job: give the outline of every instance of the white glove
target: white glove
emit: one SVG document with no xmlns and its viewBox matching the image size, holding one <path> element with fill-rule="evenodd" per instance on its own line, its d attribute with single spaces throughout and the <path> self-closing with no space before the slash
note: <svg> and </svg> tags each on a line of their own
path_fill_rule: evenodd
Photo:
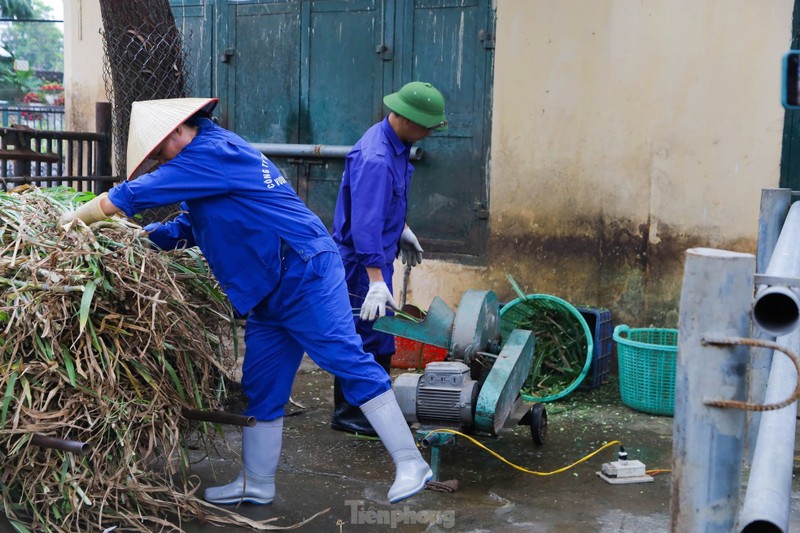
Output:
<svg viewBox="0 0 800 533">
<path fill-rule="evenodd" d="M 375 281 L 370 283 L 368 292 L 362 305 L 360 315 L 361 320 L 372 321 L 386 314 L 386 304 L 388 303 L 393 309 L 398 310 L 398 307 L 384 281 Z"/>
<path fill-rule="evenodd" d="M 403 263 L 413 267 L 422 262 L 422 254 L 423 250 L 420 245 L 416 237 L 409 227 L 406 226 L 401 233 L 399 244 Z"/>
<path fill-rule="evenodd" d="M 69 211 L 64 213 L 59 217 L 58 222 L 58 227 L 63 227 L 71 223 L 76 217 L 76 211 Z"/>
<path fill-rule="evenodd" d="M 67 212 L 61 215 L 58 222 L 58 226 L 64 226 L 72 222 L 76 217 L 88 225 L 89 224 L 107 219 L 109 217 L 103 211 L 100 203 L 102 198 L 108 195 L 103 193 L 80 206 L 74 211 Z"/>
</svg>

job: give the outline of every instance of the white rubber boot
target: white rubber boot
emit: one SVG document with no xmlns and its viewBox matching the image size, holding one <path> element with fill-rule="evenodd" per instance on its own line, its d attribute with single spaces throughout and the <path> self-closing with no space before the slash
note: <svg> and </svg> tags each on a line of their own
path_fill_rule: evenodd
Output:
<svg viewBox="0 0 800 533">
<path fill-rule="evenodd" d="M 205 490 L 204 499 L 209 502 L 217 504 L 236 504 L 240 502 L 246 502 L 256 504 L 270 504 L 273 500 L 275 493 L 274 477 L 280 457 L 283 425 L 283 416 L 274 420 L 266 422 L 258 421 L 254 427 L 243 427 L 242 444 L 242 453 L 243 469 L 234 481 L 224 486 L 209 487 Z"/>
<path fill-rule="evenodd" d="M 361 406 L 361 409 L 380 438 L 392 457 L 396 467 L 396 474 L 394 482 L 388 493 L 388 499 L 392 504 L 414 495 L 424 489 L 425 485 L 433 476 L 431 469 L 419 452 L 414 439 L 398 405 L 392 389 L 370 400 Z"/>
</svg>

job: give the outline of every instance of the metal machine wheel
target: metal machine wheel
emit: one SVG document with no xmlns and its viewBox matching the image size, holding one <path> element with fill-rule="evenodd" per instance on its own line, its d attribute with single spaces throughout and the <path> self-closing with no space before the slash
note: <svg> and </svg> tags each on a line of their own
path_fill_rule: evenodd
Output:
<svg viewBox="0 0 800 533">
<path fill-rule="evenodd" d="M 541 445 L 545 442 L 547 431 L 547 412 L 544 404 L 540 403 L 535 403 L 531 408 L 529 412 L 531 433 L 532 440 L 535 445 Z"/>
<path fill-rule="evenodd" d="M 454 360 L 462 362 L 470 366 L 473 358 L 477 352 L 486 351 L 497 352 L 490 349 L 491 343 L 499 341 L 499 306 L 496 294 L 492 291 L 467 290 L 463 295 L 454 318 L 451 337 L 451 352 Z"/>
</svg>

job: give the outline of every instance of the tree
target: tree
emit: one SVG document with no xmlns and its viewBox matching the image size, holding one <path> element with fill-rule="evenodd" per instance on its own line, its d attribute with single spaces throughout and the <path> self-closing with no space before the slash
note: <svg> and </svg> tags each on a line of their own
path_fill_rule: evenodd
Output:
<svg viewBox="0 0 800 533">
<path fill-rule="evenodd" d="M 0 38 L 3 47 L 17 59 L 27 60 L 32 70 L 63 72 L 63 53 L 64 39 L 63 32 L 58 25 L 48 22 L 10 22 Z M 32 13 L 29 18 L 44 19 L 51 18 L 51 8 L 39 0 L 29 0 L 29 4 L 32 8 Z M 0 9 L 5 17 L 6 4 L 23 4 L 24 0 L 0 0 Z"/>
<path fill-rule="evenodd" d="M 0 0 L 0 15 L 5 18 L 25 19 L 34 17 L 34 13 L 32 5 L 32 0 Z"/>
</svg>

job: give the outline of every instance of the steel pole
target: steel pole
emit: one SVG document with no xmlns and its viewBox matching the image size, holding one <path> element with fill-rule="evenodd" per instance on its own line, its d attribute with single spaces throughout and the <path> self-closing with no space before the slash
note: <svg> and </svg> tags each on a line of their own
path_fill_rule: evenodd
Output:
<svg viewBox="0 0 800 533">
<path fill-rule="evenodd" d="M 757 252 L 757 272 L 762 274 L 766 271 L 778 240 L 791 203 L 791 189 L 763 189 L 761 199 L 759 218 Z"/>
<path fill-rule="evenodd" d="M 326 145 L 304 144 L 266 143 L 251 143 L 254 148 L 267 156 L 278 157 L 307 157 L 330 158 L 339 158 L 344 159 L 353 147 L 346 145 Z M 423 150 L 419 147 L 411 147 L 409 160 L 421 160 L 423 156 Z"/>
<path fill-rule="evenodd" d="M 797 402 L 778 410 L 762 412 L 760 419 L 751 468 L 739 521 L 741 532 L 749 533 L 787 532 L 789 525 L 797 409 Z M 776 403 L 786 399 L 793 393 L 797 378 L 797 372 L 792 362 L 782 353 L 773 353 L 772 362 L 764 403 Z M 800 330 L 778 338 L 775 342 L 797 354 L 800 347 Z"/>
<path fill-rule="evenodd" d="M 749 309 L 752 301 L 755 260 L 754 255 L 704 248 L 687 250 L 679 313 L 679 334 L 676 370 L 671 499 L 670 504 L 671 531 L 712 532 L 729 532 L 733 530 L 739 506 L 745 411 L 706 406 L 705 400 L 745 400 L 748 350 L 744 347 L 733 345 L 713 346 L 707 343 L 708 338 L 747 337 L 750 331 Z"/>
<path fill-rule="evenodd" d="M 766 272 L 791 204 L 792 194 L 791 189 L 781 188 L 762 189 L 758 227 L 757 258 L 756 272 L 760 274 Z M 764 403 L 772 358 L 772 349 L 753 347 L 750 351 L 750 368 L 748 376 L 748 383 L 749 401 L 755 403 Z M 761 416 L 761 412 L 753 411 L 747 413 L 746 448 L 745 461 L 751 465 L 756 443 Z M 767 333 L 760 328 L 754 326 L 751 337 L 767 340 L 773 340 L 774 336 Z"/>
<path fill-rule="evenodd" d="M 796 402 L 784 408 L 761 413 L 751 469 L 739 522 L 742 532 L 788 531 L 797 408 Z M 795 203 L 790 206 L 766 270 L 766 275 L 796 279 L 800 274 L 800 203 Z M 796 353 L 800 347 L 800 333 L 796 330 L 786 331 L 791 319 L 781 320 L 781 312 L 793 317 L 799 310 L 790 306 L 797 300 L 787 296 L 782 300 L 774 301 L 774 294 L 784 294 L 780 292 L 772 292 L 769 300 L 765 295 L 765 288 L 760 288 L 754 303 L 754 320 L 758 323 L 762 313 L 756 313 L 757 308 L 770 318 L 769 324 L 786 324 L 780 330 L 786 332 L 775 341 Z M 793 393 L 797 380 L 797 373 L 791 361 L 783 355 L 773 353 L 765 395 L 764 403 L 772 403 L 785 399 Z M 787 291 L 795 295 L 794 290 L 784 287 L 770 287 Z M 770 302 L 778 308 L 773 310 L 765 307 Z"/>
<path fill-rule="evenodd" d="M 776 336 L 786 335 L 792 332 L 800 323 L 800 295 L 792 288 L 780 285 L 769 286 L 763 285 L 758 287 L 753 305 L 753 318 L 756 324 L 768 334 Z M 800 255 L 800 203 L 795 203 L 790 206 L 765 272 L 767 276 L 795 278 L 800 274 L 800 266 L 798 262 Z"/>
</svg>

